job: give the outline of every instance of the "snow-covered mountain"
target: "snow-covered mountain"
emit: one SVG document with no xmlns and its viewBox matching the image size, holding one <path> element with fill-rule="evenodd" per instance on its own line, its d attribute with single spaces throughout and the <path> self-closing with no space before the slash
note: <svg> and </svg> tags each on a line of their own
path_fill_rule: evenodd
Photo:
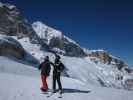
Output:
<svg viewBox="0 0 133 100">
<path fill-rule="evenodd" d="M 132 87 L 132 85 L 128 85 L 128 88 L 127 87 L 127 83 L 124 82 L 130 81 L 128 79 L 131 75 L 124 69 L 128 69 L 127 67 L 123 67 L 120 71 L 116 65 L 103 63 L 100 62 L 96 63 L 94 61 L 93 62 L 89 56 L 80 58 L 81 57 L 73 57 L 65 56 L 61 55 L 61 59 L 63 63 L 64 63 L 67 70 L 66 71 L 67 74 L 66 75 L 70 77 L 81 81 L 85 83 L 86 84 L 92 84 L 96 86 L 100 86 L 109 87 L 131 89 Z M 16 39 L 18 38 L 12 37 L 15 39 L 22 45 L 24 49 L 41 62 L 44 58 L 45 56 L 49 56 L 51 61 L 53 62 L 54 60 L 54 54 L 50 52 L 42 50 L 40 45 L 36 44 L 32 44 L 28 38 Z"/>
<path fill-rule="evenodd" d="M 46 25 L 39 21 L 35 22 L 32 25 L 32 26 L 39 38 L 49 46 L 50 50 L 64 55 L 70 56 L 74 56 L 79 57 L 86 56 L 86 54 L 82 48 L 73 40 L 64 35 L 61 31 L 57 30 Z"/>
<path fill-rule="evenodd" d="M 0 51 L 0 78 L 1 82 L 0 89 L 0 100 L 18 100 L 19 98 L 24 99 L 34 100 L 38 99 L 41 100 L 45 97 L 38 94 L 39 90 L 39 73 L 35 67 L 38 67 L 38 63 L 36 61 L 42 62 L 45 56 L 49 56 L 51 61 L 53 62 L 55 57 L 54 54 L 55 52 L 61 55 L 61 60 L 64 64 L 66 68 L 64 76 L 62 76 L 63 80 L 63 87 L 66 92 L 64 95 L 64 100 L 72 99 L 76 100 L 80 100 L 86 98 L 98 100 L 98 99 L 105 100 L 109 99 L 110 100 L 118 99 L 119 100 L 132 100 L 133 96 L 132 97 L 132 92 L 127 91 L 128 89 L 131 90 L 133 89 L 133 78 L 132 80 L 133 74 L 128 70 L 130 70 L 126 64 L 118 58 L 111 55 L 107 52 L 103 50 L 90 50 L 82 48 L 73 40 L 64 35 L 61 31 L 52 28 L 46 25 L 41 22 L 36 22 L 31 25 L 27 22 L 26 23 L 23 16 L 20 21 L 22 22 L 19 28 L 15 26 L 17 21 L 16 17 L 21 14 L 16 11 L 17 8 L 15 6 L 8 4 L 4 4 L 0 3 L 0 35 Z M 12 56 L 17 59 L 9 59 L 2 56 L 8 56 L 6 57 Z M 88 89 L 92 91 L 91 93 L 81 94 L 85 91 L 88 91 Z M 51 87 L 51 77 L 49 77 L 49 83 Z M 68 97 L 68 93 L 73 92 Z M 9 86 L 8 83 L 11 83 L 12 86 Z M 54 96 L 49 100 L 51 100 L 56 96 Z M 12 34 L 12 29 L 15 30 Z M 16 31 L 21 28 L 21 31 Z M 13 22 L 11 19 L 9 18 L 13 18 Z M 107 87 L 113 87 L 111 88 L 105 88 Z M 25 89 L 29 89 L 26 92 Z M 19 14 L 13 14 L 15 13 L 19 13 Z M 18 81 L 16 84 L 16 79 Z M 107 91 L 107 94 L 104 92 Z"/>
<path fill-rule="evenodd" d="M 39 21 L 35 22 L 32 24 L 32 26 L 33 28 L 38 35 L 41 39 L 45 39 L 47 44 L 49 45 L 52 38 L 57 38 L 62 39 L 64 37 L 65 38 L 70 42 L 74 43 L 74 44 L 78 45 L 75 41 L 63 35 L 64 34 L 60 31 L 46 25 Z"/>
<path fill-rule="evenodd" d="M 120 59 L 109 54 L 107 51 L 103 50 L 88 50 L 84 48 L 83 48 L 73 40 L 64 35 L 61 31 L 55 29 L 50 27 L 39 21 L 32 23 L 32 26 L 36 33 L 39 38 L 45 43 L 49 46 L 50 50 L 55 52 L 61 54 L 69 56 L 79 56 L 77 57 L 82 56 L 88 56 L 90 57 L 92 61 L 96 62 L 98 61 L 105 64 L 105 63 L 108 64 L 116 65 L 118 68 L 119 69 L 120 69 L 127 66 L 127 64 L 123 61 Z"/>
</svg>

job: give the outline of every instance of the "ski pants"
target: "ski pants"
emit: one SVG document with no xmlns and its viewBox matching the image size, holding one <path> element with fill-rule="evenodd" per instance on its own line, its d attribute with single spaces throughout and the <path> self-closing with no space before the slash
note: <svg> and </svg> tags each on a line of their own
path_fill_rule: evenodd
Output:
<svg viewBox="0 0 133 100">
<path fill-rule="evenodd" d="M 58 73 L 53 73 L 53 90 L 57 89 L 56 88 L 56 81 L 57 81 L 59 89 L 60 90 L 62 91 L 62 86 L 60 78 L 60 72 L 56 72 Z"/>
<path fill-rule="evenodd" d="M 47 91 L 48 89 L 47 81 L 45 80 L 47 80 L 47 76 L 46 75 L 42 75 L 41 73 L 41 78 L 42 84 L 40 85 L 42 85 L 40 89 L 43 91 Z"/>
</svg>

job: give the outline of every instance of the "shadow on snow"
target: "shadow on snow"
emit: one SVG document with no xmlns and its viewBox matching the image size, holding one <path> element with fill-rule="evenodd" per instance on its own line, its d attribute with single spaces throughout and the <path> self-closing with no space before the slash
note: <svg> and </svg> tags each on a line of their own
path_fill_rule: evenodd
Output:
<svg viewBox="0 0 133 100">
<path fill-rule="evenodd" d="M 73 89 L 63 88 L 63 93 L 90 93 L 92 91 L 88 90 L 83 90 Z"/>
</svg>

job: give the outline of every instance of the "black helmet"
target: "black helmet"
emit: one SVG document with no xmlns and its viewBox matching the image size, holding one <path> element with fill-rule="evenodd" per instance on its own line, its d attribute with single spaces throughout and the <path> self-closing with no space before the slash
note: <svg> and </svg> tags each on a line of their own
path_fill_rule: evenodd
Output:
<svg viewBox="0 0 133 100">
<path fill-rule="evenodd" d="M 44 60 L 49 60 L 49 56 L 46 56 Z"/>
<path fill-rule="evenodd" d="M 56 55 L 56 59 L 60 60 L 61 57 L 58 55 Z"/>
</svg>

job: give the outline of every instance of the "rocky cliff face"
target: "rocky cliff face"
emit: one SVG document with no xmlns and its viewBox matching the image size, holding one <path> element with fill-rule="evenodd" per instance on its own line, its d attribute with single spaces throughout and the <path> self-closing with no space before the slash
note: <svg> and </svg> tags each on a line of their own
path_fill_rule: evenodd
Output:
<svg viewBox="0 0 133 100">
<path fill-rule="evenodd" d="M 0 34 L 10 36 L 17 36 L 18 38 L 29 37 L 32 43 L 36 43 L 42 45 L 43 48 L 44 46 L 44 48 L 48 46 L 42 41 L 41 40 L 36 34 L 31 25 L 32 24 L 29 24 L 27 20 L 24 18 L 20 12 L 16 7 L 16 6 L 10 4 L 6 4 L 0 3 Z"/>
<path fill-rule="evenodd" d="M 107 64 L 111 64 L 117 66 L 117 67 L 120 71 L 123 67 L 127 67 L 127 66 L 123 61 L 118 58 L 114 57 L 107 52 L 103 50 L 92 50 L 89 55 L 90 59 L 95 62 L 97 62 L 98 59 L 101 63 Z"/>
<path fill-rule="evenodd" d="M 73 43 L 68 41 L 67 39 L 63 38 L 62 39 L 58 38 L 52 38 L 49 45 L 51 49 L 52 48 L 58 48 L 63 51 L 65 52 L 60 52 L 64 55 L 69 56 L 81 57 L 86 56 L 86 55 L 80 46 L 76 45 Z M 51 50 L 56 51 L 54 49 Z M 58 52 L 57 50 L 56 52 Z"/>
<path fill-rule="evenodd" d="M 21 59 L 24 58 L 24 57 L 26 53 L 25 51 L 19 42 L 11 37 L 12 36 L 14 36 L 18 38 L 19 39 L 24 37 L 28 37 L 32 43 L 40 43 L 40 45 L 42 45 L 41 42 L 32 28 L 32 27 L 22 15 L 18 9 L 17 10 L 16 6 L 10 4 L 6 4 L 0 3 L 0 55 L 5 56 L 9 56 Z"/>
<path fill-rule="evenodd" d="M 19 43 L 20 42 L 18 42 L 14 39 L 10 37 L 5 36 L 1 36 L 0 34 L 0 56 L 4 56 L 13 57 L 20 59 L 23 59 L 24 58 L 26 53 L 23 48 Z"/>
<path fill-rule="evenodd" d="M 25 18 L 24 20 L 24 18 L 16 7 L 12 5 L 8 4 L 2 4 L 1 2 L 0 7 L 0 34 L 8 35 L 11 36 L 15 35 L 20 37 L 25 36 L 31 35 L 30 34 L 34 31 L 33 30 L 26 20 Z"/>
</svg>

